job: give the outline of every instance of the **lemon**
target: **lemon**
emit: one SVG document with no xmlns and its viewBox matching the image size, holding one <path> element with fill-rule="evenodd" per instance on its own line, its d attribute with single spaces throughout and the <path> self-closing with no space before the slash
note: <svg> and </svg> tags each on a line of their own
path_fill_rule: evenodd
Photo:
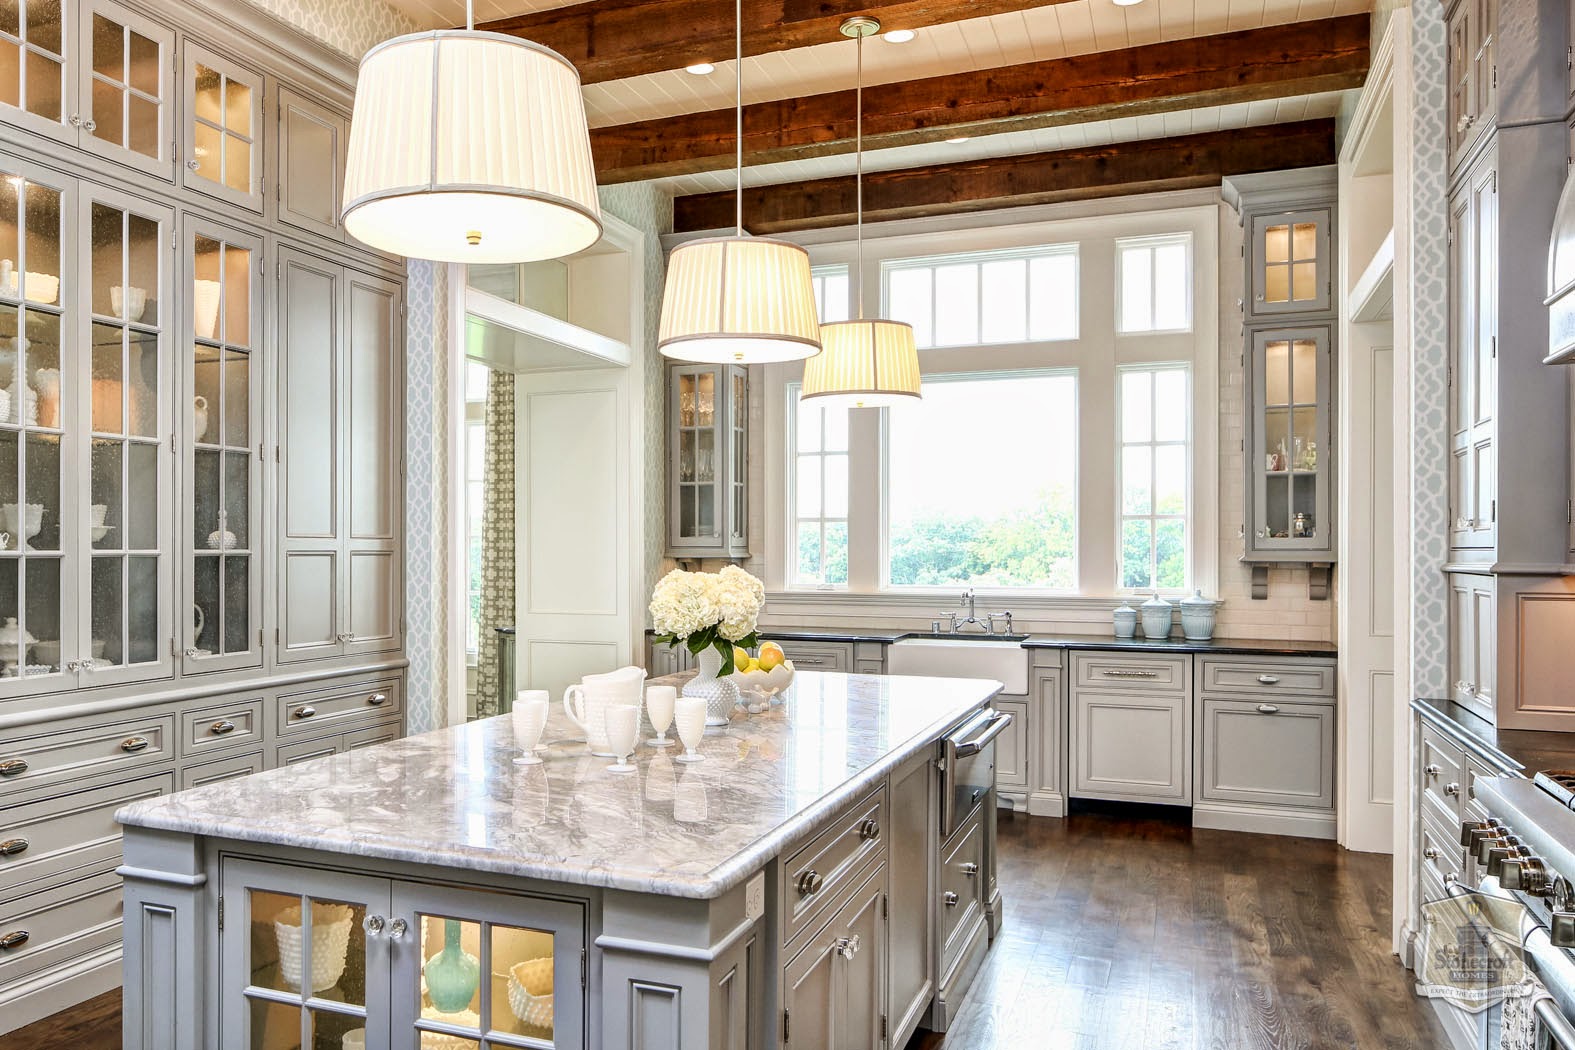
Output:
<svg viewBox="0 0 1575 1050">
<path fill-rule="evenodd" d="M 733 656 L 735 668 L 739 670 L 746 669 L 750 659 L 749 653 L 741 647 L 735 646 L 733 649 Z"/>
</svg>

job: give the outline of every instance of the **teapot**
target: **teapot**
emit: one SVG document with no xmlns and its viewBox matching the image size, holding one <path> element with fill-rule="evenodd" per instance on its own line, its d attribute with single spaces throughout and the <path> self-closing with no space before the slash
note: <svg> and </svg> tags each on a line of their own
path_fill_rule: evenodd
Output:
<svg viewBox="0 0 1575 1050">
<path fill-rule="evenodd" d="M 196 395 L 193 400 L 194 407 L 193 414 L 193 430 L 194 438 L 200 441 L 205 435 L 208 425 L 208 403 L 205 397 L 201 395 Z"/>
<path fill-rule="evenodd" d="M 605 722 L 607 709 L 612 706 L 641 704 L 646 670 L 631 666 L 613 672 L 585 676 L 580 683 L 569 685 L 561 703 L 568 718 L 585 733 L 591 755 L 614 757 L 608 742 Z"/>
</svg>

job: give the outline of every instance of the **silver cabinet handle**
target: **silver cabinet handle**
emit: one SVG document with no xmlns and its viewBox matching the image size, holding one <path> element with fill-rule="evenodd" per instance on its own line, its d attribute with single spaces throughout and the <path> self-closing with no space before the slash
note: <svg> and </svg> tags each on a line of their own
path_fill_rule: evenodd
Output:
<svg viewBox="0 0 1575 1050">
<path fill-rule="evenodd" d="M 1423 771 L 1426 776 L 1430 778 L 1434 778 L 1441 774 L 1442 770 L 1440 766 L 1436 764 L 1430 764 L 1425 766 Z"/>
<path fill-rule="evenodd" d="M 30 844 L 27 839 L 18 837 L 0 842 L 0 856 L 9 857 L 19 855 L 27 850 Z"/>
<path fill-rule="evenodd" d="M 960 898 L 956 892 L 952 891 L 946 891 L 943 895 L 943 902 L 947 908 L 955 907 L 959 904 Z"/>
<path fill-rule="evenodd" d="M 972 878 L 978 875 L 980 868 L 979 864 L 974 862 L 966 862 L 961 864 L 959 870 L 966 876 Z"/>
<path fill-rule="evenodd" d="M 1280 709 L 1278 706 L 1267 703 L 1258 704 L 1256 710 L 1262 714 L 1270 715 L 1279 713 Z"/>
<path fill-rule="evenodd" d="M 145 736 L 133 736 L 123 741 L 120 745 L 122 751 L 128 753 L 136 753 L 147 749 L 151 743 Z"/>
<path fill-rule="evenodd" d="M 209 731 L 214 735 L 226 735 L 232 732 L 236 729 L 236 725 L 233 721 L 227 720 L 221 720 L 212 724 Z"/>
<path fill-rule="evenodd" d="M 365 917 L 363 923 L 363 927 L 369 936 L 375 937 L 382 933 L 386 924 L 385 920 L 381 915 L 370 914 Z"/>
<path fill-rule="evenodd" d="M 1151 670 L 1104 669 L 1100 673 L 1106 677 L 1136 679 L 1146 679 L 1158 677 L 1158 672 Z"/>
<path fill-rule="evenodd" d="M 388 935 L 390 939 L 395 940 L 401 939 L 408 929 L 408 925 L 405 919 L 396 917 L 389 922 Z"/>
<path fill-rule="evenodd" d="M 8 950 L 18 948 L 26 944 L 31 935 L 26 930 L 18 930 L 0 936 L 0 950 Z"/>
<path fill-rule="evenodd" d="M 0 761 L 0 777 L 15 777 L 27 771 L 28 763 L 22 759 L 12 759 Z"/>
<path fill-rule="evenodd" d="M 387 703 L 388 699 L 386 693 L 379 692 L 369 696 L 367 700 L 368 704 L 372 706 L 381 706 Z"/>
<path fill-rule="evenodd" d="M 878 839 L 880 836 L 881 830 L 879 822 L 874 819 L 867 819 L 860 824 L 859 831 L 859 838 L 863 841 L 870 841 Z"/>
<path fill-rule="evenodd" d="M 1445 794 L 1451 796 L 1459 796 L 1461 792 L 1461 785 L 1458 783 L 1450 783 L 1444 787 Z"/>
<path fill-rule="evenodd" d="M 812 896 L 822 888 L 824 880 L 820 873 L 814 869 L 810 869 L 803 872 L 796 881 L 796 888 L 801 896 Z"/>
<path fill-rule="evenodd" d="M 1423 850 L 1423 856 L 1429 860 L 1435 860 L 1438 855 L 1437 849 L 1432 847 L 1428 847 Z"/>
<path fill-rule="evenodd" d="M 1277 676 L 1268 674 L 1258 675 L 1258 682 L 1265 685 L 1271 685 L 1278 684 L 1281 679 Z"/>
<path fill-rule="evenodd" d="M 300 708 L 295 711 L 293 717 L 300 720 L 310 719 L 317 713 L 314 707 L 308 705 Z"/>
<path fill-rule="evenodd" d="M 852 937 L 839 939 L 834 950 L 846 960 L 852 960 L 858 953 L 861 947 L 861 935 L 853 935 Z"/>
</svg>

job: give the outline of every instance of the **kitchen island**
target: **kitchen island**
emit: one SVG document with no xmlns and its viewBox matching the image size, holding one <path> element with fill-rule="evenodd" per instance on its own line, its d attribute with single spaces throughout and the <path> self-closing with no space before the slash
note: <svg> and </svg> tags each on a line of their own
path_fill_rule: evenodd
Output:
<svg viewBox="0 0 1575 1050">
<path fill-rule="evenodd" d="M 1001 905 L 994 883 L 994 814 L 989 741 L 1006 726 L 988 707 L 999 682 L 800 673 L 779 707 L 708 733 L 699 764 L 676 764 L 676 751 L 641 747 L 635 774 L 610 774 L 555 714 L 543 765 L 518 767 L 509 719 L 495 718 L 135 804 L 118 814 L 125 826 L 125 1050 L 348 1048 L 361 1028 L 368 1048 L 596 1047 L 897 1046 L 921 1023 L 944 1028 L 982 960 Z"/>
</svg>

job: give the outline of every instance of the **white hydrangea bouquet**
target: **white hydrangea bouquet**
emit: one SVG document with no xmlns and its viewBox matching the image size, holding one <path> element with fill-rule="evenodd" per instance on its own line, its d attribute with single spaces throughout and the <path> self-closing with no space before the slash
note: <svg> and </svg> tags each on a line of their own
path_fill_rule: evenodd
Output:
<svg viewBox="0 0 1575 1050">
<path fill-rule="evenodd" d="M 751 648 L 759 643 L 755 626 L 765 598 L 762 581 L 740 568 L 728 565 L 718 573 L 697 573 L 674 569 L 660 580 L 653 591 L 650 609 L 656 642 L 673 646 L 681 644 L 699 658 L 714 652 L 720 657 L 720 667 L 715 676 L 727 676 L 734 672 L 734 647 Z"/>
</svg>

